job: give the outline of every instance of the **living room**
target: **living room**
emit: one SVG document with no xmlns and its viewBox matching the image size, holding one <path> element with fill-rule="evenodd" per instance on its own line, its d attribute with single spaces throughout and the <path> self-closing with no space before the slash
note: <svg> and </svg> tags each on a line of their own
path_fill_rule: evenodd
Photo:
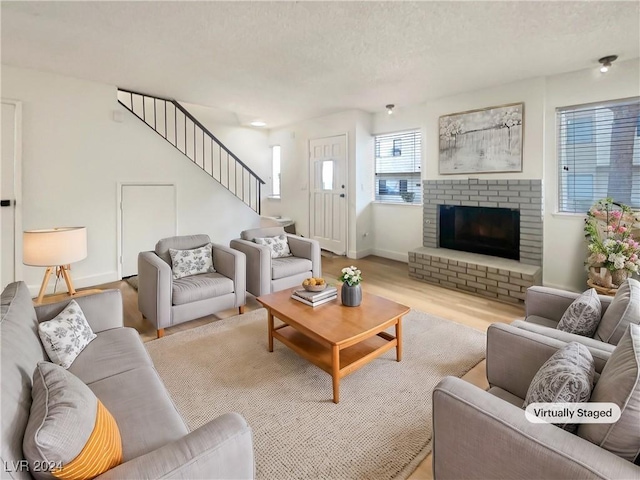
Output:
<svg viewBox="0 0 640 480">
<path fill-rule="evenodd" d="M 640 97 L 640 60 L 638 6 L 633 2 L 554 2 L 294 3 L 211 2 L 191 5 L 92 2 L 2 3 L 2 98 L 19 106 L 16 183 L 12 278 L 1 283 L 22 279 L 33 297 L 37 295 L 45 268 L 23 265 L 22 231 L 76 225 L 87 227 L 87 256 L 71 266 L 76 288 L 120 288 L 125 301 L 124 324 L 138 329 L 145 341 L 155 342 L 156 331 L 138 311 L 136 291 L 120 280 L 130 274 L 123 260 L 123 191 L 129 185 L 171 185 L 174 197 L 173 235 L 207 234 L 212 242 L 227 246 L 243 232 L 260 226 L 267 216 L 294 220 L 296 235 L 312 239 L 316 236 L 309 145 L 318 139 L 345 136 L 344 250 L 324 253 L 321 273 L 333 284 L 352 263 L 363 269 L 363 292 L 389 298 L 416 310 L 467 325 L 483 332 L 494 322 L 508 323 L 526 316 L 524 298 L 473 295 L 409 277 L 411 253 L 424 246 L 430 220 L 425 214 L 423 189 L 410 201 L 384 201 L 377 178 L 376 140 L 387 134 L 418 132 L 422 148 L 417 173 L 421 181 L 541 182 L 540 257 L 533 257 L 541 286 L 579 293 L 587 289 L 584 213 L 564 211 L 559 204 L 563 182 L 558 151 L 557 117 L 559 109 Z M 256 210 L 236 198 L 230 190 L 196 168 L 118 101 L 118 88 L 178 101 L 264 181 Z M 519 169 L 443 175 L 440 163 L 440 119 L 448 115 L 521 104 L 523 137 Z M 238 309 L 230 309 L 167 329 L 167 337 L 234 316 Z M 487 389 L 485 361 L 452 375 L 477 375 L 471 382 Z M 295 477 L 343 475 L 345 470 L 322 470 L 289 472 Z M 419 463 L 412 456 L 392 477 L 406 478 Z M 280 147 L 280 176 L 273 171 L 273 146 Z M 263 307 L 248 293 L 246 316 Z M 607 73 L 601 73 L 599 58 L 616 55 Z M 424 461 L 415 478 L 432 474 Z M 638 183 L 633 182 L 632 200 L 639 200 Z M 143 215 L 138 222 L 143 229 L 153 216 Z M 196 52 L 185 53 L 188 45 L 201 45 Z M 267 126 L 250 126 L 259 119 Z M 53 281 L 45 292 L 53 294 Z"/>
</svg>

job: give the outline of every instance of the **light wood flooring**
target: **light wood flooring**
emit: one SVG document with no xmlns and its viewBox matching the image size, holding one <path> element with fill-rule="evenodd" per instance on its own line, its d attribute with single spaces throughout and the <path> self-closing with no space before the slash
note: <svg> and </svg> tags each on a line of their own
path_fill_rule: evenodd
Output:
<svg viewBox="0 0 640 480">
<path fill-rule="evenodd" d="M 470 326 L 485 332 L 489 325 L 496 322 L 509 323 L 516 319 L 525 317 L 523 306 L 502 303 L 497 301 L 447 289 L 410 279 L 407 272 L 407 264 L 374 256 L 356 260 L 349 259 L 342 257 L 322 256 L 323 277 L 329 281 L 336 281 L 342 268 L 351 265 L 356 265 L 361 269 L 363 276 L 362 286 L 365 291 L 391 299 L 415 309 Z M 124 326 L 136 328 L 144 342 L 156 339 L 156 329 L 143 319 L 137 308 L 137 291 L 124 281 L 119 281 L 99 286 L 99 288 L 117 288 L 122 291 L 124 306 Z M 237 309 L 232 309 L 166 329 L 166 336 L 214 321 L 236 315 Z M 488 387 L 484 360 L 462 378 L 484 389 Z M 410 480 L 425 479 L 432 479 L 431 456 L 430 454 L 411 476 Z M 248 294 L 245 312 L 262 308 L 252 295 Z"/>
</svg>

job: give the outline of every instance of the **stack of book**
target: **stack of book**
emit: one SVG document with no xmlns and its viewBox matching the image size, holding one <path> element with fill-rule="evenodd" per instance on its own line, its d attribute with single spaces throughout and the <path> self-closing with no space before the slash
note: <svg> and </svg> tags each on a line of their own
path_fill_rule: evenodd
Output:
<svg viewBox="0 0 640 480">
<path fill-rule="evenodd" d="M 337 288 L 333 286 L 328 286 L 324 290 L 317 292 L 308 291 L 304 289 L 299 289 L 294 291 L 292 298 L 305 304 L 314 307 L 331 301 L 337 298 Z"/>
</svg>

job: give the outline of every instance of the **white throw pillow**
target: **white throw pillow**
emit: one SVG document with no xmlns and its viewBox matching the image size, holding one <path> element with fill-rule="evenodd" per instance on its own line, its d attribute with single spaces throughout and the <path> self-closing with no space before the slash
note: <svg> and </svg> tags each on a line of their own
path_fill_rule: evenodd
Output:
<svg viewBox="0 0 640 480">
<path fill-rule="evenodd" d="M 61 366 L 66 369 L 70 367 L 74 360 L 91 341 L 96 338 L 96 334 L 92 330 L 87 321 L 83 312 L 75 300 L 72 300 L 63 311 L 51 320 L 40 323 L 38 327 L 39 335 L 46 351 L 51 361 L 56 364 Z"/>
<path fill-rule="evenodd" d="M 557 329 L 566 332 L 588 337 L 593 337 L 600 322 L 601 316 L 601 303 L 599 298 L 595 289 L 591 288 L 579 296 L 566 310 L 557 326 Z"/>
<path fill-rule="evenodd" d="M 267 246 L 271 251 L 271 258 L 277 258 L 288 257 L 292 256 L 289 246 L 287 237 L 285 234 L 281 234 L 281 235 L 273 237 L 266 237 L 262 238 L 258 237 L 254 238 L 254 242 L 257 244 Z"/>
<path fill-rule="evenodd" d="M 206 273 L 215 273 L 212 257 L 212 244 L 209 243 L 204 246 L 189 250 L 168 249 L 172 260 L 172 264 L 173 280 L 188 276 Z"/>
</svg>

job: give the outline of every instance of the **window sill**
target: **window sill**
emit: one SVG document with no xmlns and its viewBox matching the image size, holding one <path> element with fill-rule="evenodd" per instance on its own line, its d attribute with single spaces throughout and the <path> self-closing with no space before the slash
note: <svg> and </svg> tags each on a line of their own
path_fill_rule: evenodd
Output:
<svg viewBox="0 0 640 480">
<path fill-rule="evenodd" d="M 279 201 L 281 200 L 281 196 L 277 196 L 269 195 L 266 197 L 268 200 L 272 200 Z"/>
<path fill-rule="evenodd" d="M 424 205 L 421 203 L 412 203 L 402 202 L 404 203 L 396 202 L 388 202 L 376 200 L 376 201 L 371 202 L 375 204 L 386 205 L 390 205 L 408 207 L 421 207 Z"/>
</svg>

